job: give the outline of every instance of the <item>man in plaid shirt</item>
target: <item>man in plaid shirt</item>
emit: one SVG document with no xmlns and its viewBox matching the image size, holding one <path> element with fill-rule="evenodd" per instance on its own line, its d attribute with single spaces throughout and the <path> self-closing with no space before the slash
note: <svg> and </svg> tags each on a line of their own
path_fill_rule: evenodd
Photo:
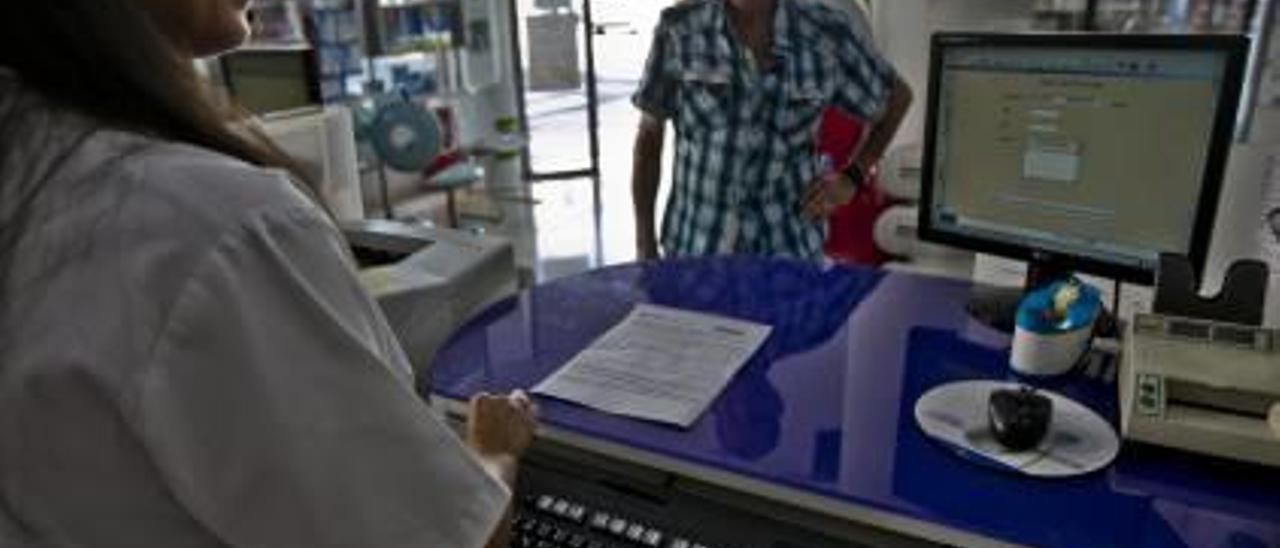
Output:
<svg viewBox="0 0 1280 548">
<path fill-rule="evenodd" d="M 633 185 L 639 258 L 648 259 L 659 256 L 654 216 L 666 122 L 670 119 L 676 130 L 674 184 L 662 228 L 662 246 L 668 256 L 744 253 L 810 259 L 822 257 L 825 219 L 834 208 L 851 200 L 862 174 L 880 158 L 911 102 L 911 90 L 856 29 L 851 15 L 809 0 L 688 0 L 663 11 L 642 80 L 633 100 L 643 115 L 635 146 Z M 851 166 L 831 166 L 815 155 L 817 128 L 823 112 L 831 106 L 872 123 L 871 131 Z"/>
</svg>

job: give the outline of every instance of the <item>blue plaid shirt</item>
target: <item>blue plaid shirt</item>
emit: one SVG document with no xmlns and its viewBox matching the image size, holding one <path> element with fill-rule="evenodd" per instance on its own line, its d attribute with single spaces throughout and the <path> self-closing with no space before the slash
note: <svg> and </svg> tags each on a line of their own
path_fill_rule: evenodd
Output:
<svg viewBox="0 0 1280 548">
<path fill-rule="evenodd" d="M 758 70 L 750 52 L 731 33 L 724 0 L 693 0 L 664 10 L 638 91 L 632 100 L 639 109 L 659 118 L 673 121 L 676 132 L 674 185 L 662 224 L 662 245 L 669 256 L 741 253 L 812 259 L 822 257 L 824 223 L 809 220 L 800 215 L 799 200 L 820 174 L 814 147 L 823 110 L 832 106 L 868 120 L 878 119 L 888 100 L 896 72 L 859 34 L 850 15 L 809 0 L 777 0 L 772 51 L 776 61 L 768 72 Z"/>
</svg>

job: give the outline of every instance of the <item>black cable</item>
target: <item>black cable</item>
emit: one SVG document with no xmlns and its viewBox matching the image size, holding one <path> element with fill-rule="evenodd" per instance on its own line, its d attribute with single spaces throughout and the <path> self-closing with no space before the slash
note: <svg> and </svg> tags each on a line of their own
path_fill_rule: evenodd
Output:
<svg viewBox="0 0 1280 548">
<path fill-rule="evenodd" d="M 1114 280 L 1114 287 L 1112 307 L 1112 313 L 1118 323 L 1120 313 L 1122 282 L 1118 279 Z"/>
<path fill-rule="evenodd" d="M 1113 280 L 1114 286 L 1111 307 L 1109 311 L 1104 308 L 1103 312 L 1100 317 L 1094 333 L 1105 338 L 1120 338 L 1121 332 L 1121 325 L 1120 314 L 1122 283 L 1119 279 Z"/>
<path fill-rule="evenodd" d="M 394 213 L 389 194 L 389 186 L 385 172 L 385 167 L 379 159 L 378 171 L 381 199 L 383 207 L 384 218 L 388 220 L 395 220 Z"/>
</svg>

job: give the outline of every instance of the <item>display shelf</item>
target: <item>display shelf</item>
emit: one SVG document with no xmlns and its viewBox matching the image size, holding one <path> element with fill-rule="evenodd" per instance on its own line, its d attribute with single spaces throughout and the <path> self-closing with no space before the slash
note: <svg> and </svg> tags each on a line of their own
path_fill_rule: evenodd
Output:
<svg viewBox="0 0 1280 548">
<path fill-rule="evenodd" d="M 310 0 L 308 10 L 312 41 L 316 46 L 325 102 L 343 102 L 351 98 L 348 82 L 352 77 L 363 73 L 361 62 L 365 56 L 362 44 L 362 22 L 358 3 L 352 0 Z"/>
<path fill-rule="evenodd" d="M 266 0 L 254 4 L 250 11 L 253 23 L 251 39 L 255 41 L 270 42 L 283 42 L 304 43 L 306 40 L 300 12 L 300 6 L 297 0 Z"/>
<path fill-rule="evenodd" d="M 379 0 L 379 7 L 383 9 L 414 8 L 440 6 L 449 6 L 453 7 L 462 5 L 460 0 Z"/>
</svg>

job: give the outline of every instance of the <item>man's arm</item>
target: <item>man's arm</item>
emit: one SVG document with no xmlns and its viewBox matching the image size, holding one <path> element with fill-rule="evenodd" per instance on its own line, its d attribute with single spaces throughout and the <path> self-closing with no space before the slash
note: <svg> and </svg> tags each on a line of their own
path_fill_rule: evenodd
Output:
<svg viewBox="0 0 1280 548">
<path fill-rule="evenodd" d="M 659 253 L 655 216 L 655 204 L 660 184 L 666 121 L 677 111 L 678 87 L 675 65 L 669 53 L 668 25 L 679 16 L 682 8 L 669 8 L 663 11 L 662 20 L 656 28 L 642 77 L 632 100 L 642 115 L 634 145 L 632 190 L 636 229 L 637 260 L 658 259 Z"/>
<path fill-rule="evenodd" d="M 637 259 L 642 260 L 655 259 L 659 257 L 655 216 L 656 200 L 661 178 L 662 158 L 665 135 L 665 120 L 648 113 L 642 114 L 634 146 L 632 190 L 636 228 Z"/>
<path fill-rule="evenodd" d="M 895 76 L 892 90 L 883 114 L 873 125 L 858 156 L 854 161 L 854 165 L 858 167 L 862 173 L 866 173 L 880 160 L 899 128 L 913 101 L 913 93 L 908 83 L 899 76 Z"/>
<path fill-rule="evenodd" d="M 883 113 L 872 125 L 857 156 L 851 164 L 857 167 L 859 173 L 865 174 L 879 161 L 898 130 L 913 101 L 913 94 L 909 85 L 900 77 L 895 75 L 893 85 Z M 814 220 L 824 219 L 830 216 L 836 208 L 851 201 L 855 196 L 862 181 L 852 181 L 846 172 L 847 168 L 824 177 L 810 186 L 800 203 L 800 211 L 807 217 Z"/>
</svg>

